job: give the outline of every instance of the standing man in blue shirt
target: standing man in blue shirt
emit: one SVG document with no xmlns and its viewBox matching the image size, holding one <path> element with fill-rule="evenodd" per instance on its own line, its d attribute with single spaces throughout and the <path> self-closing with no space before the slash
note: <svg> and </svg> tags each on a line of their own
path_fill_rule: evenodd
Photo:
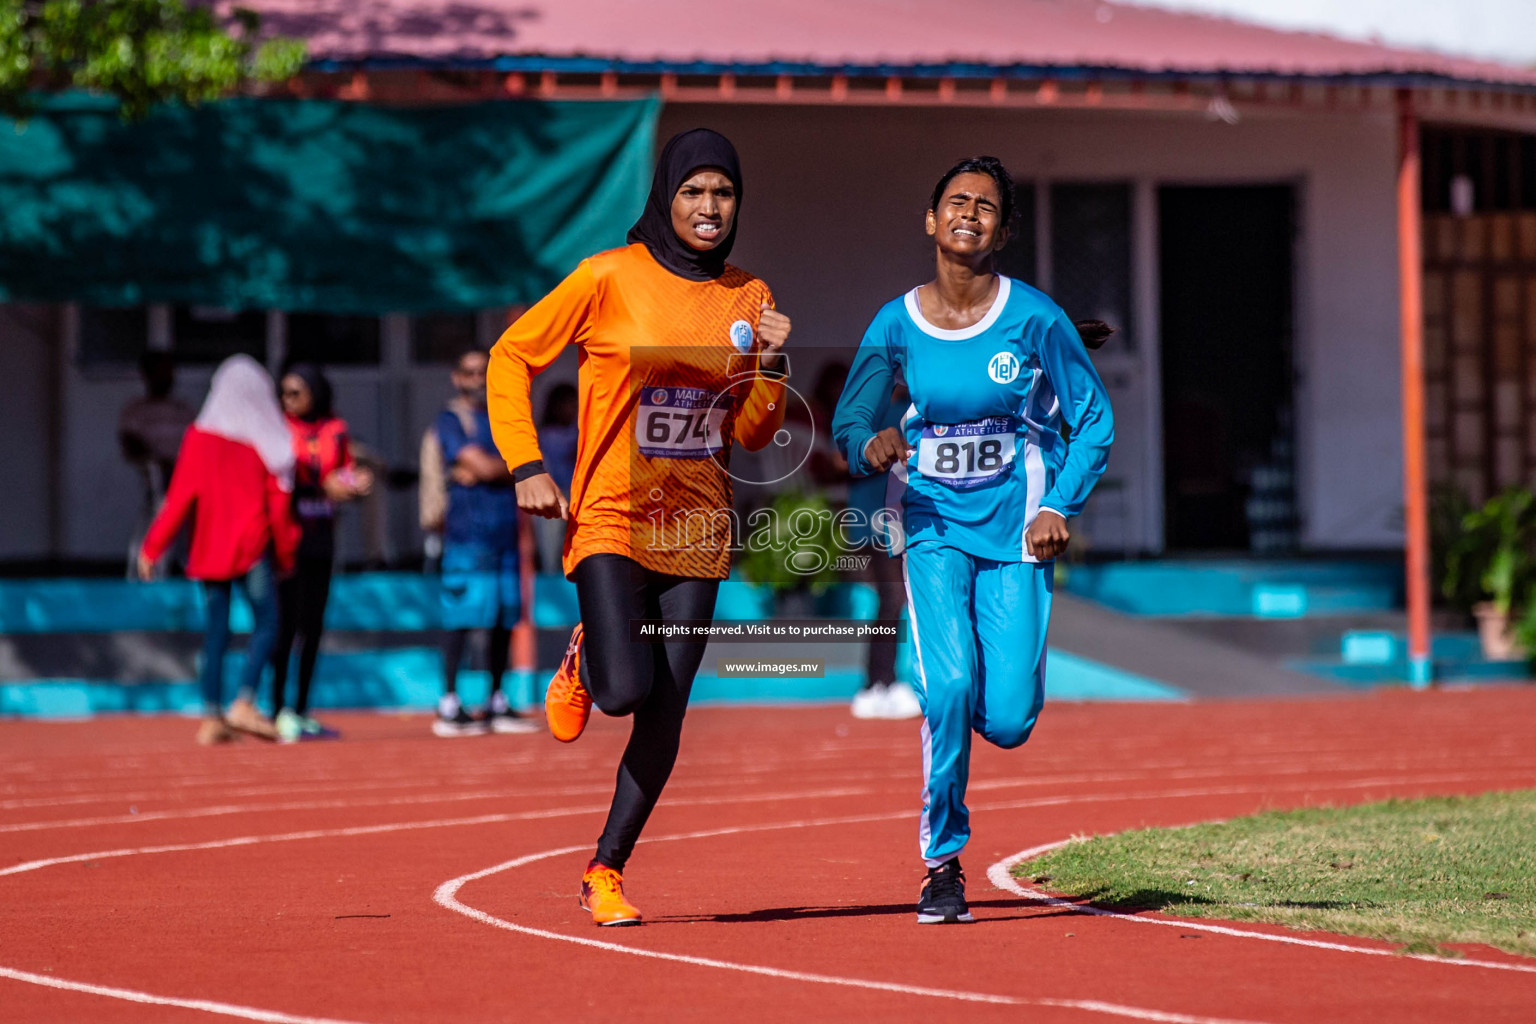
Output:
<svg viewBox="0 0 1536 1024">
<path fill-rule="evenodd" d="M 437 736 L 452 737 L 491 732 L 537 732 L 537 723 L 512 709 L 501 687 L 509 661 L 511 632 L 521 614 L 521 589 L 518 538 L 518 510 L 511 476 L 493 441 L 487 410 L 486 387 L 487 352 L 473 350 L 461 354 L 451 377 L 458 397 L 440 413 L 434 425 L 449 481 L 442 559 L 442 604 L 444 692 L 432 730 Z M 491 691 L 484 717 L 475 717 L 462 706 L 456 691 L 457 676 L 470 630 L 489 630 L 487 657 Z"/>
<path fill-rule="evenodd" d="M 891 470 L 906 484 L 901 497 L 906 581 L 915 667 L 924 715 L 922 730 L 924 787 L 919 839 L 928 872 L 918 902 L 918 923 L 971 922 L 958 856 L 971 836 L 965 798 L 973 730 L 998 747 L 1016 748 L 1029 737 L 1041 708 L 1054 559 L 1066 549 L 1069 527 L 1105 468 L 1114 429 L 1109 399 L 1072 321 L 1041 291 L 995 272 L 994 254 L 1006 243 L 1013 204 L 1013 180 L 995 158 L 963 160 L 942 177 L 932 195 L 925 228 L 936 244 L 937 278 L 882 307 L 865 334 L 834 417 L 833 434 L 855 475 Z M 912 401 L 898 426 L 878 429 L 897 369 L 903 374 Z"/>
</svg>

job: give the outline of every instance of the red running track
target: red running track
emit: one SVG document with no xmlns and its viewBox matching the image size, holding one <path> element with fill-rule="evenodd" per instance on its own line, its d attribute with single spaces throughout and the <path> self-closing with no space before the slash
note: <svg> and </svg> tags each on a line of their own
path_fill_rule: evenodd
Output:
<svg viewBox="0 0 1536 1024">
<path fill-rule="evenodd" d="M 1272 808 L 1536 786 L 1536 688 L 1504 688 L 1302 701 L 1049 706 L 1034 740 L 1017 752 L 976 745 L 971 790 L 975 836 L 966 858 L 977 925 L 916 926 L 918 747 L 914 723 L 855 722 L 841 709 L 698 709 L 690 714 L 680 766 L 629 869 L 628 891 L 649 920 L 642 929 L 597 930 L 575 904 L 575 888 L 602 821 L 625 724 L 599 719 L 580 742 L 564 747 L 542 735 L 433 739 L 422 716 L 335 715 L 348 739 L 327 745 L 194 747 L 191 720 L 118 718 L 78 723 L 0 723 L 0 1020 L 173 1022 L 225 1018 L 289 1022 L 863 1020 L 1262 1022 L 1266 1024 L 1531 1021 L 1536 1003 L 1536 961 L 1468 947 L 1461 962 L 1382 955 L 1384 944 L 1247 925 L 1220 928 L 1096 915 L 988 884 L 988 867 L 1024 850 L 1079 834 L 1216 819 Z"/>
</svg>

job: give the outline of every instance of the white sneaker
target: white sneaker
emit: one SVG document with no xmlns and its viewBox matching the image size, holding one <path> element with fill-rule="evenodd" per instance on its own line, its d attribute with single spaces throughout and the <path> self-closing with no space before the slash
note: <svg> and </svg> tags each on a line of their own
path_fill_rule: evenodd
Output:
<svg viewBox="0 0 1536 1024">
<path fill-rule="evenodd" d="M 901 720 L 915 718 L 922 715 L 922 708 L 914 689 L 906 682 L 894 682 L 885 688 L 884 717 L 888 719 Z"/>
<path fill-rule="evenodd" d="M 298 741 L 303 733 L 303 721 L 300 716 L 290 708 L 284 707 L 278 713 L 274 722 L 279 741 L 283 743 L 293 743 Z"/>
<path fill-rule="evenodd" d="M 439 702 L 438 713 L 432 724 L 432 730 L 435 736 L 447 738 L 486 734 L 488 727 L 484 721 L 472 715 L 461 705 L 456 696 L 445 695 Z"/>
<path fill-rule="evenodd" d="M 484 711 L 482 718 L 493 732 L 505 734 L 530 733 L 541 731 L 540 722 L 531 716 L 522 714 L 511 707 L 503 691 L 497 690 L 492 695 Z"/>
<path fill-rule="evenodd" d="M 850 709 L 853 716 L 859 719 L 874 719 L 888 717 L 886 712 L 887 702 L 887 685 L 883 683 L 876 683 L 860 690 L 853 698 Z"/>
</svg>

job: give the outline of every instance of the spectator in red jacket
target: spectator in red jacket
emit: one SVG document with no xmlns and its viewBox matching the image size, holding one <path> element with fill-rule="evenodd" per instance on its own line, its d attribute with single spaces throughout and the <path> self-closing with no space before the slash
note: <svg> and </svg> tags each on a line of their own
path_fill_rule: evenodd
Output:
<svg viewBox="0 0 1536 1024">
<path fill-rule="evenodd" d="M 192 535 L 187 575 L 204 583 L 207 618 L 201 675 L 204 717 L 198 733 L 198 742 L 211 745 L 235 738 L 235 730 L 267 739 L 277 738 L 272 722 L 258 711 L 253 700 L 262 672 L 270 659 L 279 624 L 275 574 L 292 572 L 300 535 L 290 509 L 294 457 L 291 438 L 278 405 L 271 376 L 251 357 L 237 354 L 216 369 L 201 412 L 185 435 L 165 501 L 147 533 L 138 560 L 139 576 L 147 580 L 186 519 L 192 518 Z M 229 613 L 233 584 L 240 583 L 254 612 L 254 624 L 235 700 L 222 714 L 222 663 L 229 642 Z"/>
<path fill-rule="evenodd" d="M 373 475 L 354 463 L 345 421 L 332 414 L 332 387 L 318 365 L 298 362 L 285 371 L 280 383 L 281 402 L 292 440 L 295 460 L 293 506 L 301 532 L 295 573 L 278 584 L 280 626 L 273 657 L 273 705 L 279 737 L 283 742 L 336 736 L 309 714 L 309 695 L 323 628 L 335 555 L 335 518 L 337 505 L 370 493 Z M 300 642 L 296 700 L 287 703 L 286 683 L 294 640 Z"/>
</svg>

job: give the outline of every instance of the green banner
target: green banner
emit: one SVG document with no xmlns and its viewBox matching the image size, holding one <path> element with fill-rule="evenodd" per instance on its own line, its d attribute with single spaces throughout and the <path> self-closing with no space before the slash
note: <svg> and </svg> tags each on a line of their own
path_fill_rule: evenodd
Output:
<svg viewBox="0 0 1536 1024">
<path fill-rule="evenodd" d="M 649 188 L 658 102 L 491 102 L 465 106 L 393 108 L 327 101 L 234 99 L 194 109 L 163 109 L 139 124 L 122 124 L 109 103 L 70 95 L 52 100 L 24 126 L 0 125 L 0 301 L 73 301 L 110 307 L 162 303 L 356 313 L 468 310 L 537 300 L 587 255 L 618 245 L 640 211 Z"/>
</svg>

